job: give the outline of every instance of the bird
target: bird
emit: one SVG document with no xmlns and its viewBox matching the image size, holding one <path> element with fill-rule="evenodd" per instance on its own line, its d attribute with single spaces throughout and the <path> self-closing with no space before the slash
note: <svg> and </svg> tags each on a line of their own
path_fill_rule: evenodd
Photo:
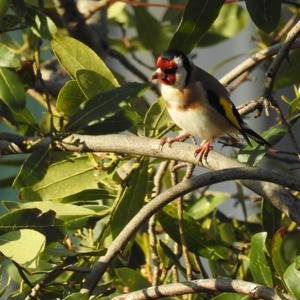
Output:
<svg viewBox="0 0 300 300">
<path fill-rule="evenodd" d="M 243 120 L 237 109 L 231 100 L 229 93 L 225 87 L 213 76 L 193 63 L 186 54 L 179 50 L 175 49 L 169 49 L 161 54 L 157 59 L 156 64 L 156 69 L 151 78 L 152 83 L 160 83 L 160 90 L 162 97 L 165 101 L 167 110 L 171 118 L 176 125 L 185 132 L 175 137 L 169 137 L 161 140 L 162 147 L 166 142 L 171 144 L 176 141 L 182 141 L 191 135 L 201 137 L 202 141 L 200 145 L 196 150 L 194 154 L 199 157 L 200 162 L 203 158 L 207 159 L 208 154 L 213 148 L 213 143 L 216 138 L 227 135 L 236 141 L 241 134 L 247 143 L 247 144 L 252 145 L 250 138 L 261 145 L 269 145 L 269 143 L 247 125 Z"/>
</svg>

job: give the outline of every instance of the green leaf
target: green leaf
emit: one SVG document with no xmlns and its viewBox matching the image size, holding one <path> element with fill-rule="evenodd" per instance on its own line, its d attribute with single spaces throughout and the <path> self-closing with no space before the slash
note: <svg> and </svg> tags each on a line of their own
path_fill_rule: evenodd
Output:
<svg viewBox="0 0 300 300">
<path fill-rule="evenodd" d="M 42 180 L 32 186 L 26 187 L 21 190 L 21 198 L 30 201 L 38 201 L 43 200 L 43 201 L 62 198 L 83 191 L 83 190 L 97 188 L 98 184 L 101 180 L 101 173 L 94 161 L 91 161 L 87 155 L 83 155 L 81 156 L 70 156 L 66 159 L 57 162 L 50 165 L 45 175 Z"/>
<path fill-rule="evenodd" d="M 125 187 L 119 199 L 116 207 L 113 213 L 111 223 L 111 229 L 113 237 L 115 238 L 125 226 L 141 208 L 144 203 L 144 197 L 147 191 L 148 179 L 148 159 L 143 159 L 143 161 L 135 166 Z"/>
<path fill-rule="evenodd" d="M 262 219 L 262 224 L 263 230 L 267 232 L 271 236 L 280 228 L 281 224 L 281 212 L 273 205 L 268 200 L 264 199 L 262 201 L 261 213 Z"/>
<path fill-rule="evenodd" d="M 121 111 L 124 106 L 135 98 L 140 97 L 144 92 L 147 86 L 143 84 L 135 83 L 131 83 L 124 86 L 103 93 L 96 96 L 92 99 L 86 102 L 82 108 L 71 117 L 70 122 L 67 127 L 67 130 L 73 131 L 104 122 L 106 118 L 116 114 L 116 113 Z"/>
<path fill-rule="evenodd" d="M 61 227 L 61 224 L 55 220 L 55 213 L 52 211 L 42 214 L 39 209 L 15 209 L 3 214 L 0 218 L 0 233 L 5 233 L 16 230 L 21 229 L 33 229 L 38 231 L 45 235 L 47 239 L 47 242 L 60 240 L 63 239 L 64 235 L 62 232 L 63 227 Z"/>
<path fill-rule="evenodd" d="M 25 161 L 15 179 L 13 185 L 15 187 L 23 187 L 32 185 L 39 181 L 43 178 L 46 173 L 47 168 L 49 163 L 50 147 L 47 148 L 34 151 L 30 155 Z"/>
<path fill-rule="evenodd" d="M 267 152 L 268 151 L 268 147 L 264 145 L 258 145 L 256 142 L 252 141 L 253 146 L 247 145 L 245 146 L 239 151 L 238 156 L 238 160 L 243 163 L 245 163 L 251 166 L 256 166 L 263 158 Z M 271 145 L 275 145 L 276 144 L 284 137 L 287 132 L 287 129 L 283 127 L 276 125 L 261 134 L 263 138 L 267 140 Z"/>
<path fill-rule="evenodd" d="M 94 71 L 98 73 L 111 82 L 114 86 L 118 86 L 118 83 L 112 73 L 107 67 L 104 62 L 100 59 L 96 53 L 87 46 L 75 39 L 67 36 L 56 36 L 56 38 L 52 40 L 52 47 L 55 54 L 62 65 L 72 78 L 76 79 L 76 72 L 81 69 L 86 69 Z"/>
<path fill-rule="evenodd" d="M 294 49 L 289 55 L 289 59 L 288 61 L 284 60 L 281 66 L 275 79 L 275 88 L 276 90 L 291 86 L 291 85 L 295 84 L 299 85 L 300 83 L 299 69 L 300 67 L 300 50 L 298 49 Z"/>
<path fill-rule="evenodd" d="M 283 242 L 284 230 L 280 229 L 282 230 L 278 230 L 273 236 L 272 241 L 271 256 L 273 265 L 278 274 L 279 274 L 282 279 L 283 277 L 283 275 L 288 266 L 282 255 L 282 246 Z"/>
<path fill-rule="evenodd" d="M 284 274 L 284 281 L 289 290 L 296 299 L 300 299 L 300 284 L 299 286 L 300 278 L 300 274 L 299 267 L 295 264 L 297 263 L 292 263 L 287 269 Z"/>
<path fill-rule="evenodd" d="M 17 55 L 8 47 L 4 44 L 0 42 L 0 67 L 3 67 L 16 68 L 20 67 L 20 61 Z M 1 3 L 0 5 L 1 7 Z"/>
<path fill-rule="evenodd" d="M 87 293 L 85 294 L 78 292 L 76 293 L 72 293 L 74 294 L 68 295 L 69 296 L 63 298 L 63 300 L 87 300 L 89 299 L 89 295 Z"/>
<path fill-rule="evenodd" d="M 157 56 L 167 49 L 169 37 L 166 31 L 166 26 L 162 26 L 162 24 L 150 13 L 149 13 L 147 9 L 142 7 L 134 7 L 136 27 L 138 34 L 140 40 L 145 48 L 151 50 L 155 56 Z"/>
<path fill-rule="evenodd" d="M 144 135 L 148 137 L 158 137 L 169 128 L 174 125 L 168 113 L 166 108 L 165 101 L 161 98 L 158 99 L 158 100 L 151 105 L 146 114 L 144 120 L 144 124 L 145 126 L 144 131 Z"/>
<path fill-rule="evenodd" d="M 31 202 L 18 205 L 18 208 L 27 209 L 32 208 L 36 208 L 40 209 L 44 214 L 50 210 L 56 212 L 56 217 L 64 222 L 64 227 L 68 229 L 76 229 L 80 228 L 87 227 L 91 224 L 100 219 L 108 213 L 110 209 L 104 206 L 98 206 L 100 212 L 96 212 L 93 210 L 83 206 L 74 205 L 70 204 L 60 203 L 49 201 L 39 201 L 35 202 Z"/>
<path fill-rule="evenodd" d="M 6 10 L 7 11 L 9 7 L 9 4 L 8 0 L 0 0 L 0 23 L 1 25 L 2 17 L 6 14 Z"/>
<path fill-rule="evenodd" d="M 189 208 L 188 213 L 196 220 L 198 220 L 206 216 L 210 213 L 218 206 L 228 199 L 230 195 L 227 193 L 215 192 L 211 192 L 213 193 L 205 194 L 203 197 L 196 201 L 194 205 L 193 205 Z"/>
<path fill-rule="evenodd" d="M 115 271 L 118 277 L 122 282 L 124 286 L 128 287 L 130 291 L 133 291 L 150 287 L 150 284 L 141 274 L 134 270 L 129 268 L 116 268 Z"/>
<path fill-rule="evenodd" d="M 87 100 L 86 99 L 86 98 L 79 86 L 77 82 L 75 80 L 71 80 L 67 82 L 66 82 L 59 92 L 56 104 L 58 109 L 68 115 L 73 115 L 79 108 L 80 104 Z"/>
<path fill-rule="evenodd" d="M 23 230 L 13 231 L 0 236 L 0 252 L 5 256 L 9 258 L 19 264 L 26 267 L 31 268 L 36 268 L 38 264 L 38 256 L 44 251 L 46 240 L 44 235 L 34 230 L 28 229 L 21 229 Z"/>
<path fill-rule="evenodd" d="M 274 30 L 277 26 L 279 24 L 281 12 L 281 0 L 246 0 L 246 6 L 251 18 L 258 28 L 266 32 L 270 32 Z"/>
<path fill-rule="evenodd" d="M 54 22 L 46 15 L 37 9 L 36 9 L 32 7 L 28 7 L 28 12 L 27 17 L 29 20 L 31 24 L 31 29 L 34 34 L 40 38 L 51 40 L 55 35 L 57 31 L 57 28 Z"/>
<path fill-rule="evenodd" d="M 252 236 L 251 241 L 250 259 L 250 263 L 249 267 L 255 282 L 269 287 L 273 287 L 272 272 L 266 256 L 267 252 L 266 245 L 267 232 L 261 232 Z"/>
<path fill-rule="evenodd" d="M 232 38 L 245 28 L 248 23 L 248 18 L 246 13 L 244 9 L 238 4 L 231 4 L 229 5 L 224 5 L 220 11 L 219 15 L 207 33 L 202 38 L 199 43 L 200 46 L 210 46 L 217 43 L 221 42 L 227 39 Z"/>
<path fill-rule="evenodd" d="M 221 245 L 220 241 L 216 241 L 212 239 L 208 232 L 203 229 L 189 214 L 184 212 L 183 226 L 187 243 L 188 250 L 196 254 L 213 260 L 224 259 L 229 257 L 231 253 L 228 249 Z M 178 225 L 177 211 L 176 206 L 171 204 L 166 207 L 158 213 L 157 217 L 159 222 L 168 235 L 175 241 L 179 244 L 181 244 L 181 240 L 179 232 Z"/>
<path fill-rule="evenodd" d="M 0 98 L 11 110 L 15 112 L 19 112 L 22 111 L 25 107 L 25 91 L 24 86 L 20 80 L 17 74 L 12 70 L 8 69 L 4 67 L 0 67 Z"/>
<path fill-rule="evenodd" d="M 189 0 L 186 6 L 180 25 L 172 39 L 170 43 L 169 48 L 181 50 L 187 54 L 192 50 L 214 22 L 217 17 L 224 2 L 224 0 Z"/>
<path fill-rule="evenodd" d="M 117 81 L 113 82 L 108 80 L 100 74 L 96 72 L 95 71 L 82 69 L 83 70 L 78 70 L 76 73 L 76 79 L 80 88 L 88 100 L 89 99 L 90 99 L 101 93 L 112 89 L 119 86 L 118 85 L 114 83 Z"/>
</svg>

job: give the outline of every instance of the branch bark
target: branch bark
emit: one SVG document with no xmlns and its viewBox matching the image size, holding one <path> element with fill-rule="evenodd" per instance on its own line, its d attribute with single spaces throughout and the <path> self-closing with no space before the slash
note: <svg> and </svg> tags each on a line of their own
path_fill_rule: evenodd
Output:
<svg viewBox="0 0 300 300">
<path fill-rule="evenodd" d="M 256 299 L 277 300 L 283 299 L 277 295 L 274 289 L 263 286 L 259 284 L 254 283 L 241 280 L 234 280 L 226 278 L 219 278 L 217 279 L 202 279 L 184 282 L 167 284 L 156 287 L 152 287 L 145 289 L 114 297 L 112 300 L 137 300 L 156 299 L 160 299 L 164 297 L 178 296 L 190 293 L 195 293 L 211 291 L 218 292 L 233 292 L 246 295 Z"/>
</svg>

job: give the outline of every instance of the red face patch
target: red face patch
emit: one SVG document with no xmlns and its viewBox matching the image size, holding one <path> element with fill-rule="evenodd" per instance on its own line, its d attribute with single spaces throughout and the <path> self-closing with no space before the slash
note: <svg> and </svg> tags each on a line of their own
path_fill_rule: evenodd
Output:
<svg viewBox="0 0 300 300">
<path fill-rule="evenodd" d="M 167 60 L 163 59 L 160 57 L 158 58 L 156 63 L 157 67 L 161 68 L 161 70 L 172 69 L 177 67 L 176 61 L 175 63 L 174 60 Z"/>
</svg>

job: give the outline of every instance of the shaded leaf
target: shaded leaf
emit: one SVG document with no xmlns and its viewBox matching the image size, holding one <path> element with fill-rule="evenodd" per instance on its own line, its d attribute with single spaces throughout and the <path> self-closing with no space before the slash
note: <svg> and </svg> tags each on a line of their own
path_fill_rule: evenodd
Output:
<svg viewBox="0 0 300 300">
<path fill-rule="evenodd" d="M 55 217 L 55 213 L 52 211 L 42 214 L 39 209 L 16 209 L 3 214 L 0 218 L 0 233 L 4 233 L 21 229 L 33 229 L 38 231 L 45 235 L 47 239 L 47 242 L 58 240 L 61 240 L 64 236 L 62 230 L 63 228 L 60 223 L 56 221 Z"/>
<path fill-rule="evenodd" d="M 86 102 L 82 108 L 72 116 L 68 125 L 67 130 L 73 131 L 104 122 L 106 118 L 116 114 L 129 102 L 133 100 L 133 98 L 140 97 L 144 92 L 147 86 L 143 84 L 135 83 L 131 83 L 124 86 L 100 94 L 96 96 L 92 99 Z"/>
<path fill-rule="evenodd" d="M 22 111 L 25 107 L 25 91 L 24 86 L 16 73 L 12 70 L 4 67 L 0 67 L 0 98 L 12 111 L 17 112 Z"/>
<path fill-rule="evenodd" d="M 281 12 L 281 0 L 245 0 L 247 9 L 251 17 L 251 18 L 258 28 L 266 32 L 270 32 L 274 30 L 277 26 L 279 24 Z"/>
<path fill-rule="evenodd" d="M 266 255 L 267 253 L 266 244 L 267 232 L 261 232 L 252 236 L 251 240 L 250 261 L 250 265 L 249 265 L 251 273 L 256 283 L 264 285 L 268 287 L 272 287 L 273 285 L 272 272 L 267 259 Z"/>
<path fill-rule="evenodd" d="M 115 271 L 118 277 L 122 282 L 124 286 L 128 287 L 130 291 L 133 291 L 150 287 L 150 284 L 141 274 L 134 270 L 129 268 L 119 268 L 115 270 Z"/>
<path fill-rule="evenodd" d="M 75 80 L 71 80 L 65 83 L 65 84 L 60 90 L 58 95 L 56 104 L 58 109 L 66 114 L 71 115 L 73 115 L 79 108 L 80 104 L 87 100 L 86 99 L 86 98 L 82 91 Z"/>
<path fill-rule="evenodd" d="M 202 256 L 213 260 L 224 259 L 231 255 L 229 250 L 225 247 L 221 245 L 220 241 L 216 241 L 211 238 L 208 232 L 205 231 L 188 213 L 184 213 L 183 225 L 187 244 L 189 251 Z M 173 205 L 169 205 L 159 212 L 157 218 L 159 222 L 168 235 L 175 241 L 179 244 L 181 243 L 181 240 L 178 227 L 177 208 Z"/>
<path fill-rule="evenodd" d="M 300 277 L 299 264 L 295 264 L 297 263 L 295 262 L 288 267 L 284 274 L 284 281 L 289 290 L 296 299 L 300 299 L 300 287 L 299 283 L 300 281 Z"/>
<path fill-rule="evenodd" d="M 13 231 L 0 236 L 0 252 L 5 256 L 9 258 L 19 264 L 25 266 L 29 268 L 36 268 L 38 263 L 38 256 L 44 251 L 46 241 L 45 236 L 38 232 L 34 230 L 28 229 L 21 229 L 23 230 Z"/>
<path fill-rule="evenodd" d="M 20 67 L 20 61 L 17 55 L 8 47 L 5 44 L 1 43 L 0 44 L 0 66 L 3 67 L 16 68 Z M 1 16 L 1 12 L 0 14 Z M 1 3 L 1 0 L 0 2 Z M 1 4 L 0 5 L 1 7 Z M 1 8 L 0 9 L 1 11 Z"/>
<path fill-rule="evenodd" d="M 144 197 L 147 191 L 148 179 L 148 159 L 143 159 L 143 161 L 135 166 L 123 191 L 118 200 L 117 198 L 118 203 L 113 213 L 111 223 L 111 229 L 114 239 L 124 227 L 141 208 L 144 203 Z"/>
<path fill-rule="evenodd" d="M 285 271 L 288 266 L 288 265 L 284 259 L 282 253 L 282 246 L 283 242 L 284 230 L 280 229 L 282 230 L 279 230 L 273 235 L 271 252 L 271 256 L 273 265 L 275 269 L 282 279 Z"/>
<path fill-rule="evenodd" d="M 149 13 L 147 9 L 142 7 L 134 8 L 135 16 L 136 27 L 138 34 L 140 40 L 145 48 L 150 50 L 153 52 L 154 56 L 158 56 L 162 52 L 167 49 L 169 37 L 166 31 L 166 27 L 161 25 L 161 23 L 150 13 Z"/>
<path fill-rule="evenodd" d="M 300 69 L 300 50 L 298 49 L 294 49 L 289 55 L 289 60 L 284 60 L 282 63 L 277 75 L 275 79 L 275 89 L 281 89 L 285 87 L 289 87 L 294 84 L 300 85 L 299 67 Z"/>
<path fill-rule="evenodd" d="M 280 228 L 281 224 L 281 212 L 273 205 L 268 200 L 264 199 L 262 201 L 261 213 L 262 217 L 262 224 L 263 230 L 267 232 L 271 236 Z"/>
<path fill-rule="evenodd" d="M 87 227 L 96 220 L 100 219 L 108 213 L 110 209 L 107 207 L 98 205 L 98 212 L 83 206 L 74 205 L 70 204 L 60 203 L 49 201 L 37 202 L 31 202 L 18 205 L 18 208 L 24 208 L 22 209 L 32 208 L 36 208 L 40 209 L 44 214 L 50 210 L 56 212 L 56 218 L 60 219 L 64 221 L 64 227 L 68 229 L 75 229 L 85 227 Z"/>
<path fill-rule="evenodd" d="M 244 9 L 240 5 L 236 4 L 231 4 L 229 5 L 223 5 L 220 11 L 219 15 L 209 30 L 202 38 L 199 43 L 200 46 L 209 46 L 218 43 L 235 36 L 241 31 L 245 28 L 248 23 L 248 18 L 246 13 Z"/>
<path fill-rule="evenodd" d="M 194 205 L 193 205 L 189 208 L 188 212 L 194 219 L 198 220 L 206 216 L 210 213 L 218 206 L 228 199 L 230 195 L 227 193 L 215 192 L 211 192 L 213 193 L 206 193 L 203 197 L 196 201 Z"/>
<path fill-rule="evenodd" d="M 9 7 L 9 3 L 8 0 L 1 0 L 0 3 L 0 23 L 1 25 L 2 18 L 5 14 Z"/>
<path fill-rule="evenodd" d="M 86 154 L 81 156 L 71 156 L 67 159 L 59 161 L 50 165 L 43 179 L 32 186 L 26 187 L 21 190 L 21 198 L 28 201 L 34 201 L 58 199 L 74 194 L 87 189 L 97 188 L 98 184 L 101 180 L 101 176 L 99 171 L 95 162 L 90 160 Z"/>
<path fill-rule="evenodd" d="M 169 48 L 181 50 L 187 54 L 196 46 L 199 41 L 208 30 L 213 23 L 217 17 L 224 2 L 224 0 L 189 0 L 187 4 L 180 24 L 177 30 L 170 43 Z"/>
<path fill-rule="evenodd" d="M 50 147 L 47 148 L 34 151 L 30 155 L 25 161 L 15 179 L 13 185 L 15 187 L 23 187 L 35 184 L 37 182 L 43 178 L 46 173 L 47 168 L 49 163 L 50 149 Z"/>
<path fill-rule="evenodd" d="M 100 59 L 96 53 L 87 46 L 75 39 L 67 36 L 56 36 L 56 38 L 52 40 L 52 47 L 55 54 L 62 65 L 64 67 L 71 77 L 76 78 L 76 72 L 81 69 L 86 69 L 94 71 L 100 74 L 114 85 L 117 86 L 118 84 L 113 74 L 107 67 L 104 62 Z"/>
<path fill-rule="evenodd" d="M 31 25 L 31 29 L 34 34 L 40 38 L 51 40 L 55 35 L 57 31 L 57 28 L 55 24 L 51 19 L 51 18 L 46 15 L 37 9 L 36 9 L 32 7 L 27 7 L 28 11 L 28 13 L 26 16 Z"/>
</svg>

